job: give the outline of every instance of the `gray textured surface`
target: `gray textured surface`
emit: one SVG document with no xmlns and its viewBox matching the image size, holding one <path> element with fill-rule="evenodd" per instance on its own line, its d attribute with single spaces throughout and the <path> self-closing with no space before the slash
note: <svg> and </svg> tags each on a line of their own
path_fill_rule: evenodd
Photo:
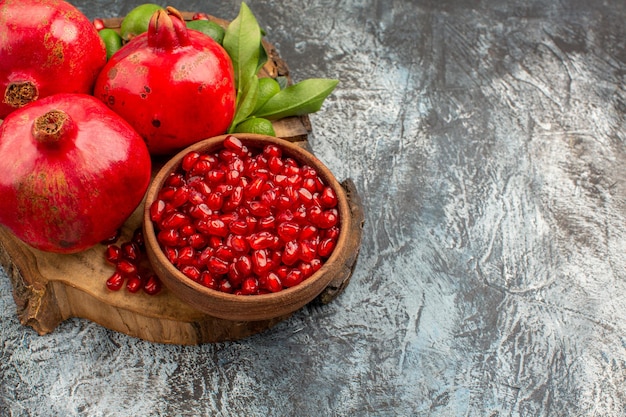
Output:
<svg viewBox="0 0 626 417">
<path fill-rule="evenodd" d="M 314 151 L 341 178 L 353 178 L 364 200 L 366 216 L 362 254 L 347 292 L 326 307 L 305 309 L 270 331 L 239 342 L 193 347 L 166 346 L 140 341 L 77 318 L 64 323 L 52 334 L 42 337 L 17 322 L 9 279 L 0 271 L 0 416 L 194 416 L 626 416 L 626 44 L 626 4 L 623 0 L 591 1 L 379 1 L 373 0 L 251 1 L 247 2 L 291 68 L 294 78 L 337 77 L 342 81 L 322 111 L 312 117 Z M 90 18 L 123 15 L 140 1 L 124 1 L 75 2 Z M 185 10 L 202 10 L 231 20 L 240 4 L 232 0 L 213 4 L 197 1 L 167 3 Z"/>
</svg>

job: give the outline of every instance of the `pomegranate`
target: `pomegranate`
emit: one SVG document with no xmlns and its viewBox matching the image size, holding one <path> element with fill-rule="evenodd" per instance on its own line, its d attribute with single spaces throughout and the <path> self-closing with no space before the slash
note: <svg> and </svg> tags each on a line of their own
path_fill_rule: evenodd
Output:
<svg viewBox="0 0 626 417">
<path fill-rule="evenodd" d="M 93 94 L 127 120 L 144 138 L 151 154 L 170 154 L 202 139 L 224 133 L 234 117 L 236 94 L 232 61 L 224 49 L 211 38 L 197 31 L 188 31 L 180 12 L 169 7 L 153 13 L 147 32 L 135 37 L 112 57 L 98 77 Z"/>
<path fill-rule="evenodd" d="M 214 290 L 242 295 L 264 294 L 295 286 L 315 273 L 331 255 L 338 241 L 340 226 L 337 196 L 332 188 L 324 182 L 314 168 L 304 165 L 285 155 L 277 145 L 269 144 L 259 150 L 248 149 L 236 136 L 227 136 L 222 150 L 215 153 L 188 152 L 183 158 L 180 167 L 167 178 L 156 199 L 148 209 L 157 234 L 157 240 L 168 260 L 190 279 Z"/>
<path fill-rule="evenodd" d="M 141 137 L 129 124 L 94 97 L 83 94 L 62 93 L 40 99 L 9 114 L 0 127 L 0 222 L 26 243 L 41 250 L 62 253 L 78 252 L 94 245 L 116 234 L 117 230 L 140 203 L 149 184 L 151 173 L 151 160 L 146 146 Z"/>
<path fill-rule="evenodd" d="M 0 95 L 0 120 L 11 112 L 34 100 L 58 93 L 82 93 L 91 94 L 96 78 L 106 61 L 105 47 L 92 23 L 76 7 L 62 0 L 5 0 L 0 2 Z"/>
</svg>

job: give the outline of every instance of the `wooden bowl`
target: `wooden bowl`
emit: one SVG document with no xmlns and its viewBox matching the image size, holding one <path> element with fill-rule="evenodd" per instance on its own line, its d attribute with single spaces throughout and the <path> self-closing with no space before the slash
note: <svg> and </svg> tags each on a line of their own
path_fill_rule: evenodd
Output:
<svg viewBox="0 0 626 417">
<path fill-rule="evenodd" d="M 217 136 L 197 143 L 180 152 L 167 162 L 156 175 L 147 193 L 143 222 L 147 254 L 154 270 L 165 286 L 183 301 L 202 312 L 218 318 L 235 321 L 256 321 L 288 316 L 314 299 L 330 284 L 337 275 L 345 273 L 346 259 L 354 259 L 354 246 L 350 241 L 350 236 L 352 213 L 346 192 L 327 167 L 312 154 L 300 146 L 285 140 L 268 136 L 253 134 L 235 134 L 249 149 L 259 149 L 270 142 L 281 148 L 284 156 L 290 156 L 300 163 L 314 167 L 326 184 L 333 188 L 337 196 L 340 222 L 340 232 L 334 251 L 319 270 L 296 286 L 275 293 L 255 295 L 236 295 L 213 290 L 188 278 L 168 260 L 158 244 L 149 209 L 170 173 L 178 169 L 184 156 L 191 151 L 207 152 L 213 153 L 223 148 L 223 142 L 227 135 Z"/>
</svg>

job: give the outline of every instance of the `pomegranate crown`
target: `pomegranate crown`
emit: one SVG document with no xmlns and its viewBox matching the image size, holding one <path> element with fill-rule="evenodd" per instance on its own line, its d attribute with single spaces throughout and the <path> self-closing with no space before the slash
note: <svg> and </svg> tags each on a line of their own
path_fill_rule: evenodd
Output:
<svg viewBox="0 0 626 417">
<path fill-rule="evenodd" d="M 148 45 L 156 49 L 171 50 L 186 46 L 191 43 L 185 23 L 182 15 L 178 10 L 168 5 L 165 9 L 158 9 L 152 16 L 148 28 Z"/>
</svg>

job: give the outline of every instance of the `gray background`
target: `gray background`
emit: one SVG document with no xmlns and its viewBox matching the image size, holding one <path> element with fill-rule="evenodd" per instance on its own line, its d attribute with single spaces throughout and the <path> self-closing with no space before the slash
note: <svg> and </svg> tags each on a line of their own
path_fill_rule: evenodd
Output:
<svg viewBox="0 0 626 417">
<path fill-rule="evenodd" d="M 192 347 L 153 344 L 114 332 L 82 319 L 71 319 L 44 337 L 19 324 L 6 272 L 0 271 L 0 415 L 5 416 L 498 416 L 617 416 L 626 414 L 626 153 L 626 4 L 623 0 L 481 1 L 477 0 L 389 1 L 364 0 L 252 1 L 247 2 L 297 80 L 316 77 L 340 78 L 341 83 L 320 112 L 312 116 L 312 149 L 340 179 L 353 178 L 367 210 L 362 252 L 349 289 L 328 306 L 306 308 L 267 332 L 241 341 Z M 90 18 L 122 16 L 141 1 L 74 1 Z M 229 19 L 236 17 L 239 1 L 167 2 L 182 10 L 198 10 Z"/>
</svg>

